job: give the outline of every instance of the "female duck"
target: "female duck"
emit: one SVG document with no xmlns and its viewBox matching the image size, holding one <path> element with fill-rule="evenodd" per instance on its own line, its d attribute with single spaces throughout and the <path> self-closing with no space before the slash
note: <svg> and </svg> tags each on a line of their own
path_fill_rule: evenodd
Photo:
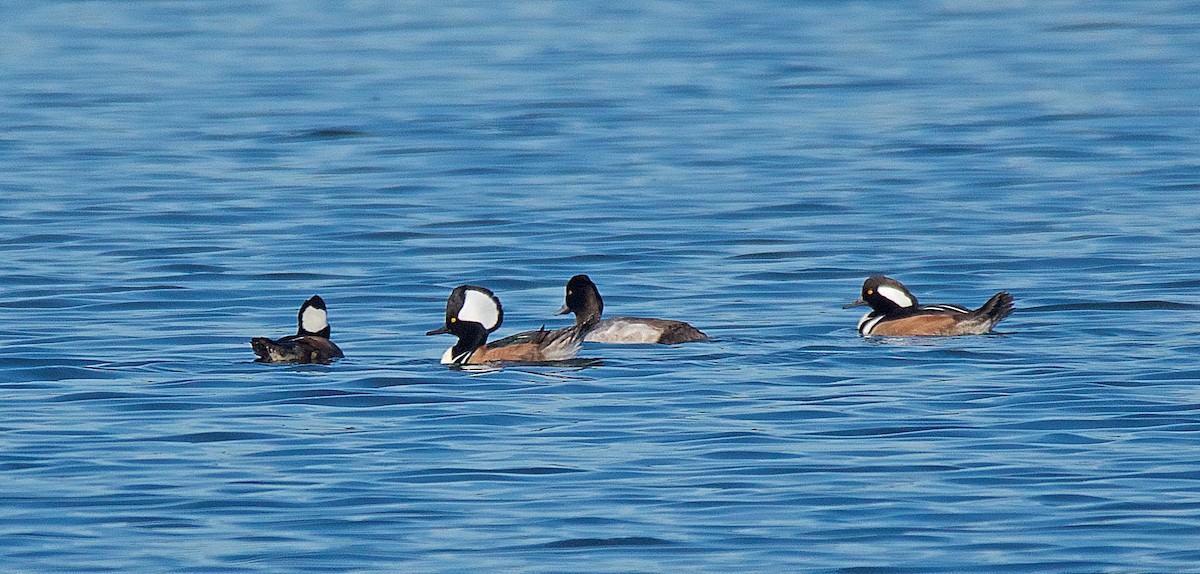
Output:
<svg viewBox="0 0 1200 574">
<path fill-rule="evenodd" d="M 873 309 L 861 318 L 858 324 L 858 330 L 861 336 L 908 336 L 988 334 L 994 325 L 1013 312 L 1013 299 L 1007 292 L 999 292 L 977 309 L 973 310 L 951 304 L 919 305 L 916 299 L 901 282 L 879 275 L 869 278 L 863 284 L 861 297 L 843 308 L 868 305 Z"/>
<path fill-rule="evenodd" d="M 331 330 L 328 323 L 326 306 L 321 297 L 315 295 L 302 304 L 298 313 L 298 330 L 296 335 L 288 336 L 275 340 L 263 337 L 252 338 L 251 345 L 258 362 L 325 363 L 344 356 L 340 348 L 329 339 Z"/>
<path fill-rule="evenodd" d="M 447 303 L 445 324 L 440 328 L 429 331 L 427 335 L 450 333 L 458 337 L 458 342 L 444 353 L 441 359 L 442 364 L 478 364 L 502 362 L 549 362 L 566 360 L 575 357 L 582 345 L 586 327 L 575 326 L 556 330 L 542 330 L 519 333 L 489 344 L 487 340 L 488 335 L 500 327 L 503 320 L 503 311 L 499 299 L 488 289 L 476 286 L 464 285 L 455 288 L 449 297 Z"/>
<path fill-rule="evenodd" d="M 611 343 L 673 344 L 707 340 L 707 335 L 685 322 L 653 318 L 619 317 L 600 319 L 603 311 L 603 301 L 594 282 L 586 275 L 581 274 L 573 277 L 567 282 L 564 306 L 557 311 L 557 315 L 574 312 L 576 316 L 576 325 L 591 322 L 595 323 L 586 333 L 585 342 Z"/>
</svg>

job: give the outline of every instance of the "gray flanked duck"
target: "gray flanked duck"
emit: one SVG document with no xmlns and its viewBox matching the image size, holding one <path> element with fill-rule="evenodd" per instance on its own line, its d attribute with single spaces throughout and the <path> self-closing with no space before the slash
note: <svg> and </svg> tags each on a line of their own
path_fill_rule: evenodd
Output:
<svg viewBox="0 0 1200 574">
<path fill-rule="evenodd" d="M 674 344 L 707 340 L 708 336 L 693 326 L 685 322 L 665 319 L 630 317 L 615 317 L 601 319 L 604 307 L 602 299 L 594 282 L 587 275 L 582 274 L 571 277 L 566 286 L 565 304 L 556 314 L 575 313 L 576 325 L 589 324 L 584 340 L 588 342 L 623 344 Z"/>
</svg>

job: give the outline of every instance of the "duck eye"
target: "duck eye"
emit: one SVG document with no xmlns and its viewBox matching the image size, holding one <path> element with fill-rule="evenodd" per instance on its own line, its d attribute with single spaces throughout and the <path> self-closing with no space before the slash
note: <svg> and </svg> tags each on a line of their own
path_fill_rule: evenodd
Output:
<svg viewBox="0 0 1200 574">
<path fill-rule="evenodd" d="M 453 323 L 457 322 L 457 318 L 455 317 L 451 317 L 450 320 L 451 323 Z"/>
<path fill-rule="evenodd" d="M 874 291 L 872 290 L 868 290 L 867 293 L 867 295 L 873 295 L 874 293 Z"/>
<path fill-rule="evenodd" d="M 568 296 L 573 295 L 573 291 L 569 290 L 568 289 L 567 294 Z"/>
</svg>

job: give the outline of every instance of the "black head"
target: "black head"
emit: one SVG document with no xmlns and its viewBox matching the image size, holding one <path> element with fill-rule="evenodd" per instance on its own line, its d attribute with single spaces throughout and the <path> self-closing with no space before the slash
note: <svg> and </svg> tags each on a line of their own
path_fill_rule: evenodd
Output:
<svg viewBox="0 0 1200 574">
<path fill-rule="evenodd" d="M 443 363 L 457 363 L 465 361 L 474 350 L 485 344 L 488 334 L 499 328 L 503 319 L 503 311 L 499 299 L 488 289 L 476 286 L 462 285 L 453 290 L 447 301 L 445 322 L 443 326 L 425 333 L 431 335 L 450 333 L 458 337 L 458 341 L 443 358 Z"/>
<path fill-rule="evenodd" d="M 447 299 L 445 322 L 441 328 L 428 332 L 427 335 L 443 334 L 453 332 L 452 327 L 462 322 L 473 322 L 482 326 L 486 333 L 492 333 L 501 326 L 503 319 L 503 310 L 499 300 L 490 290 L 479 286 L 463 285 L 455 288 Z"/>
<path fill-rule="evenodd" d="M 331 331 L 328 321 L 326 304 L 320 296 L 314 295 L 302 304 L 298 313 L 298 336 L 312 335 L 329 338 Z"/>
<path fill-rule="evenodd" d="M 860 298 L 844 307 L 848 308 L 858 306 L 869 305 L 874 311 L 882 313 L 889 313 L 897 310 L 915 307 L 917 303 L 916 297 L 911 294 L 905 286 L 898 281 L 881 275 L 876 275 L 869 278 L 864 282 Z"/>
<path fill-rule="evenodd" d="M 554 314 L 561 315 L 572 311 L 576 316 L 576 324 L 599 321 L 603 311 L 603 301 L 596 286 L 587 275 L 581 274 L 571 278 L 566 285 L 565 298 L 565 304 Z"/>
</svg>

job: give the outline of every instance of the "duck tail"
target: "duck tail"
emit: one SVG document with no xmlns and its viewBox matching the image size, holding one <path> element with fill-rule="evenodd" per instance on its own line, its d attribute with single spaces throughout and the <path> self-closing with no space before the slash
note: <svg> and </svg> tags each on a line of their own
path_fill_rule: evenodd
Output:
<svg viewBox="0 0 1200 574">
<path fill-rule="evenodd" d="M 1006 292 L 1003 291 L 996 294 L 980 307 L 970 313 L 975 321 L 982 327 L 984 332 L 988 331 L 996 324 L 1011 314 L 1014 309 L 1012 296 Z"/>
<path fill-rule="evenodd" d="M 259 357 L 258 360 L 270 362 L 273 355 L 283 355 L 283 350 L 280 345 L 268 338 L 262 337 L 256 337 L 251 339 L 251 344 L 253 352 Z"/>
<path fill-rule="evenodd" d="M 710 339 L 707 335 L 695 327 L 687 323 L 679 322 L 671 325 L 665 329 L 658 342 L 661 344 L 676 344 L 689 342 L 704 341 Z"/>
</svg>

